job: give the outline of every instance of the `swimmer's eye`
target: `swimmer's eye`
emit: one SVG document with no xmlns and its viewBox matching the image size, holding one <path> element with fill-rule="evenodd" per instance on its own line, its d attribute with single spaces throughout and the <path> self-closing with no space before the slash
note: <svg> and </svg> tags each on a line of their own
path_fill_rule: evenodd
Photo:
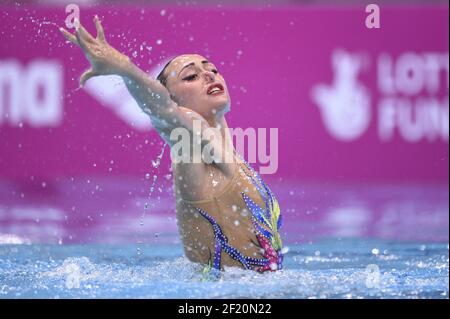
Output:
<svg viewBox="0 0 450 319">
<path fill-rule="evenodd" d="M 183 79 L 184 80 L 191 81 L 197 77 L 197 74 L 193 74 L 193 75 L 188 76 Z"/>
<path fill-rule="evenodd" d="M 193 75 L 188 76 L 182 79 L 184 80 L 191 81 L 195 79 L 198 75 L 197 74 L 193 74 Z M 218 70 L 217 69 L 214 69 L 210 71 L 214 73 L 214 74 L 218 74 Z"/>
</svg>

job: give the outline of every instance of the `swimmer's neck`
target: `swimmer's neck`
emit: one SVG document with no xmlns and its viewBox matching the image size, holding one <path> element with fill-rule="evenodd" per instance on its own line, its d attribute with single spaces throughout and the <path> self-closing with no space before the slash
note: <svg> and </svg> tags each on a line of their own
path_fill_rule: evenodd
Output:
<svg viewBox="0 0 450 319">
<path fill-rule="evenodd" d="M 221 130 L 221 132 L 222 132 L 224 128 L 228 128 L 224 115 L 212 115 L 209 117 L 204 117 L 205 119 L 208 123 L 211 128 L 216 128 Z"/>
<path fill-rule="evenodd" d="M 207 112 L 201 114 L 205 120 L 206 120 L 211 128 L 216 128 L 221 130 L 222 136 L 224 136 L 224 131 L 228 132 L 228 127 L 227 123 L 225 119 L 225 115 L 229 110 L 229 106 L 218 111 L 216 110 L 211 110 Z"/>
</svg>

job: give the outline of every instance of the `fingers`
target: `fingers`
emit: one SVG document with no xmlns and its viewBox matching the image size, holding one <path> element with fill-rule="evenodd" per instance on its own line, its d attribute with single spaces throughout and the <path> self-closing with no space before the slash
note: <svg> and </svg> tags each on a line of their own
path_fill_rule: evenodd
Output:
<svg viewBox="0 0 450 319">
<path fill-rule="evenodd" d="M 79 45 L 83 50 L 87 55 L 90 51 L 84 38 L 83 39 L 77 29 L 75 34 L 76 38 L 77 41 Z"/>
<path fill-rule="evenodd" d="M 59 29 L 63 34 L 67 40 L 85 49 L 89 43 L 94 44 L 96 41 L 88 31 L 83 27 L 78 19 L 75 20 L 76 30 L 75 35 L 62 28 Z M 101 41 L 106 42 L 105 36 L 104 34 L 104 30 L 99 19 L 96 14 L 94 21 L 96 26 L 97 34 L 97 39 Z"/>
<path fill-rule="evenodd" d="M 61 28 L 63 27 L 59 28 L 60 32 L 64 35 L 66 39 L 74 44 L 79 46 L 79 44 L 75 35 L 72 34 L 63 28 Z"/>
<path fill-rule="evenodd" d="M 95 43 L 95 40 L 89 32 L 82 26 L 81 21 L 80 23 L 78 19 L 76 19 L 76 24 L 77 22 L 79 26 L 80 27 L 76 28 L 76 32 L 80 34 L 81 36 L 86 42 Z"/>
<path fill-rule="evenodd" d="M 99 19 L 97 15 L 96 15 L 94 19 L 96 27 L 97 33 L 97 38 L 101 41 L 106 41 L 105 39 L 104 30 Z"/>
<path fill-rule="evenodd" d="M 80 78 L 80 86 L 83 87 L 85 86 L 86 81 L 95 76 L 99 75 L 99 74 L 95 72 L 91 69 L 89 69 L 83 73 Z"/>
<path fill-rule="evenodd" d="M 76 34 L 78 33 L 82 40 L 89 43 L 95 43 L 96 39 L 94 39 L 90 33 L 81 25 L 80 21 L 76 18 L 75 19 L 76 30 Z M 96 27 L 97 32 L 97 36 L 99 40 L 105 41 L 104 29 L 103 28 L 99 19 L 97 15 L 96 15 L 94 19 L 94 20 Z M 75 44 L 80 45 L 80 41 L 78 37 L 72 34 L 63 28 L 58 29 L 61 31 L 66 38 L 66 39 Z"/>
</svg>

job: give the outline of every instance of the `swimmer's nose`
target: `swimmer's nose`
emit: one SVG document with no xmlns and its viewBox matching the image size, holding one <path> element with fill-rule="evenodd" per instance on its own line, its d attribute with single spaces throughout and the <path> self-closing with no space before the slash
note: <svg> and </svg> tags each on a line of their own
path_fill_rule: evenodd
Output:
<svg viewBox="0 0 450 319">
<path fill-rule="evenodd" d="M 205 79 L 209 82 L 214 82 L 215 80 L 215 75 L 214 73 L 209 71 L 205 71 L 204 73 Z"/>
</svg>

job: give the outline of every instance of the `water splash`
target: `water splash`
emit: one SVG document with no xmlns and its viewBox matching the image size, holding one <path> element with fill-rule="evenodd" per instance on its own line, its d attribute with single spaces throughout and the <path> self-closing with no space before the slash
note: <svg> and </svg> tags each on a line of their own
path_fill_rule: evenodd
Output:
<svg viewBox="0 0 450 319">
<path fill-rule="evenodd" d="M 180 245 L 142 245 L 144 257 L 136 258 L 134 245 L 0 245 L 0 297 L 26 298 L 30 297 L 39 298 L 312 298 L 448 298 L 449 264 L 447 243 L 436 244 L 428 242 L 425 251 L 420 250 L 420 245 L 379 240 L 375 245 L 358 238 L 344 242 L 332 240 L 315 244 L 291 245 L 290 254 L 286 255 L 284 271 L 262 273 L 227 267 L 219 280 L 204 280 L 202 266 L 191 262 L 180 256 L 182 252 Z M 375 246 L 380 249 L 380 255 L 373 255 L 370 250 Z M 383 260 L 384 251 L 397 258 Z"/>
<path fill-rule="evenodd" d="M 154 191 L 159 174 L 161 161 L 164 155 L 165 150 L 168 143 L 164 143 L 161 150 L 160 154 L 157 156 L 156 160 L 151 161 L 153 172 L 152 182 L 147 195 L 147 199 L 150 200 Z M 139 223 L 141 227 L 143 227 L 145 218 L 150 206 L 148 201 L 144 202 L 144 207 L 143 212 L 141 216 L 140 223 Z M 141 254 L 141 248 L 139 247 L 142 243 L 142 241 L 138 241 L 137 254 L 139 257 Z M 151 175 L 150 173 L 146 173 L 145 178 L 149 179 Z M 153 206 L 154 208 L 154 204 L 153 202 Z"/>
</svg>

